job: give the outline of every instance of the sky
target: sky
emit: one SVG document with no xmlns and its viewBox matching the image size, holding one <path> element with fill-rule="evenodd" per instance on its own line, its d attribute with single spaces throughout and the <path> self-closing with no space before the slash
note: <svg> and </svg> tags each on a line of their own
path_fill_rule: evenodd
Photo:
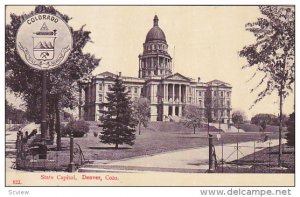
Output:
<svg viewBox="0 0 300 197">
<path fill-rule="evenodd" d="M 260 74 L 248 82 L 254 71 L 253 69 L 241 69 L 248 62 L 243 58 L 239 57 L 238 52 L 245 46 L 255 42 L 255 38 L 252 33 L 245 31 L 245 24 L 249 22 L 254 22 L 261 15 L 258 7 L 254 6 L 137 6 L 55 6 L 56 9 L 72 18 L 68 24 L 75 29 L 79 29 L 82 25 L 86 25 L 85 30 L 91 31 L 92 43 L 88 43 L 84 49 L 84 52 L 89 52 L 102 59 L 100 65 L 92 72 L 95 74 L 107 71 L 115 73 L 122 72 L 122 75 L 136 77 L 138 76 L 138 55 L 143 52 L 143 45 L 147 33 L 153 25 L 153 18 L 156 13 L 159 19 L 159 25 L 165 33 L 169 49 L 169 53 L 173 58 L 174 67 L 173 73 L 177 72 L 185 76 L 196 79 L 200 77 L 202 81 L 206 82 L 216 79 L 232 84 L 232 102 L 233 110 L 243 110 L 249 118 L 258 113 L 269 113 L 277 115 L 279 112 L 279 99 L 276 93 L 267 97 L 257 104 L 250 111 L 249 108 L 253 103 L 259 91 L 250 94 L 250 90 L 257 85 L 262 76 Z M 31 12 L 35 7 L 27 6 L 20 7 L 14 6 L 8 6 L 6 9 L 6 23 L 10 22 L 9 13 L 19 14 Z M 292 94 L 285 100 L 283 111 L 288 114 L 292 112 L 294 107 L 294 94 Z M 17 106 L 21 104 L 20 99 L 13 98 L 13 103 Z M 10 93 L 7 97 L 13 97 Z"/>
</svg>

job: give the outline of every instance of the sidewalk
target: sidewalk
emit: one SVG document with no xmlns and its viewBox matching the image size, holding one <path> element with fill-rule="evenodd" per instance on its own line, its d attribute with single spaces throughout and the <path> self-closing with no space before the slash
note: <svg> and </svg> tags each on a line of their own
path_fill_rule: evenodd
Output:
<svg viewBox="0 0 300 197">
<path fill-rule="evenodd" d="M 158 154 L 155 155 L 116 161 L 96 161 L 92 164 L 88 164 L 83 167 L 79 169 L 79 172 L 105 172 L 109 171 L 124 172 L 143 171 L 147 171 L 172 172 L 186 172 L 184 173 L 205 172 L 208 168 L 208 147 L 202 147 L 200 148 L 196 148 L 164 153 Z M 226 162 L 234 161 L 237 157 L 236 148 L 236 144 L 224 144 L 223 149 L 223 157 Z M 243 142 L 239 143 L 239 158 L 252 154 L 254 151 L 254 140 L 249 142 Z M 265 142 L 255 142 L 256 152 L 268 147 L 269 147 L 269 141 Z M 222 157 L 222 147 L 221 145 L 215 146 L 216 156 L 219 161 Z M 271 140 L 271 146 L 275 146 L 278 145 L 278 139 L 274 139 L 276 140 Z"/>
</svg>

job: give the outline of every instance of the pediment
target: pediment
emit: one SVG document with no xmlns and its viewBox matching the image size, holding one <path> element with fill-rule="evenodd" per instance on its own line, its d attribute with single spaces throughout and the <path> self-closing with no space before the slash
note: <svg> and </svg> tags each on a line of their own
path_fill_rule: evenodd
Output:
<svg viewBox="0 0 300 197">
<path fill-rule="evenodd" d="M 174 74 L 169 76 L 164 79 L 170 80 L 183 81 L 190 82 L 190 79 L 178 73 L 176 73 Z"/>
<path fill-rule="evenodd" d="M 117 75 L 114 74 L 110 72 L 106 71 L 107 72 L 103 72 L 97 75 L 97 76 L 108 77 L 113 77 L 113 78 L 117 76 Z"/>
<path fill-rule="evenodd" d="M 231 85 L 225 82 L 218 80 L 212 80 L 214 81 L 210 81 L 206 83 L 211 86 L 226 87 L 231 87 Z"/>
</svg>

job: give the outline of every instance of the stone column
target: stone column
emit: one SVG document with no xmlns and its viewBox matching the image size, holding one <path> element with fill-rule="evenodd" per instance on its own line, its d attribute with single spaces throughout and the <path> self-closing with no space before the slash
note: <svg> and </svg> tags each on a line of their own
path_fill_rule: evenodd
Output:
<svg viewBox="0 0 300 197">
<path fill-rule="evenodd" d="M 179 103 L 181 103 L 181 84 L 179 84 Z"/>
<path fill-rule="evenodd" d="M 169 89 L 168 91 L 169 87 L 168 89 L 169 85 L 170 84 L 166 84 L 166 98 L 169 103 L 169 98 L 167 97 L 169 97 L 168 93 Z"/>
<path fill-rule="evenodd" d="M 172 116 L 175 116 L 175 105 L 172 105 Z"/>
<path fill-rule="evenodd" d="M 164 88 L 164 99 L 166 103 L 167 99 L 167 95 L 166 97 L 167 88 L 167 85 L 165 84 L 163 84 Z"/>
<path fill-rule="evenodd" d="M 181 117 L 182 115 L 182 106 L 181 105 L 177 108 L 179 109 L 178 112 L 178 116 Z"/>
<path fill-rule="evenodd" d="M 188 100 L 189 94 L 188 88 L 189 88 L 186 84 L 186 89 L 185 87 L 186 91 L 186 95 L 185 93 L 186 97 L 186 103 L 188 103 L 189 98 Z"/>
<path fill-rule="evenodd" d="M 155 85 L 151 84 L 151 101 L 154 102 L 154 86 Z"/>
<path fill-rule="evenodd" d="M 99 101 L 99 94 L 98 93 L 99 89 L 99 85 L 97 82 L 95 85 L 95 103 Z"/>
<path fill-rule="evenodd" d="M 175 96 L 175 84 L 172 84 L 172 96 L 173 102 L 174 104 Z"/>
</svg>

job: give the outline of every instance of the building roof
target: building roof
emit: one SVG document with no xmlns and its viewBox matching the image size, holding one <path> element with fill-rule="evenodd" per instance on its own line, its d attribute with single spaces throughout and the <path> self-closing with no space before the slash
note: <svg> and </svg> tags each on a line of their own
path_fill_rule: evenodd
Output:
<svg viewBox="0 0 300 197">
<path fill-rule="evenodd" d="M 208 85 L 215 86 L 223 86 L 230 87 L 232 86 L 228 83 L 227 83 L 216 79 L 208 82 L 207 83 Z"/>
<path fill-rule="evenodd" d="M 177 80 L 181 81 L 185 81 L 189 82 L 193 80 L 192 79 L 184 76 L 183 75 L 179 73 L 175 73 L 175 74 L 170 75 L 164 78 L 164 79 Z"/>
<path fill-rule="evenodd" d="M 110 72 L 106 71 L 101 73 L 100 73 L 95 76 L 98 77 L 96 76 L 108 77 L 114 77 L 118 76 Z"/>
<path fill-rule="evenodd" d="M 108 71 L 104 72 L 103 72 L 96 75 L 96 78 L 99 79 L 111 79 L 111 80 L 115 79 L 118 75 L 112 73 Z M 143 79 L 134 77 L 122 76 L 121 77 L 124 82 L 133 83 L 143 83 L 146 81 Z"/>
<path fill-rule="evenodd" d="M 158 22 L 159 20 L 157 16 L 158 15 L 155 15 L 153 21 L 153 27 L 151 28 L 147 34 L 146 39 L 145 43 L 146 42 L 153 41 L 162 41 L 166 42 L 166 38 L 165 34 L 162 29 L 158 26 Z"/>
</svg>

